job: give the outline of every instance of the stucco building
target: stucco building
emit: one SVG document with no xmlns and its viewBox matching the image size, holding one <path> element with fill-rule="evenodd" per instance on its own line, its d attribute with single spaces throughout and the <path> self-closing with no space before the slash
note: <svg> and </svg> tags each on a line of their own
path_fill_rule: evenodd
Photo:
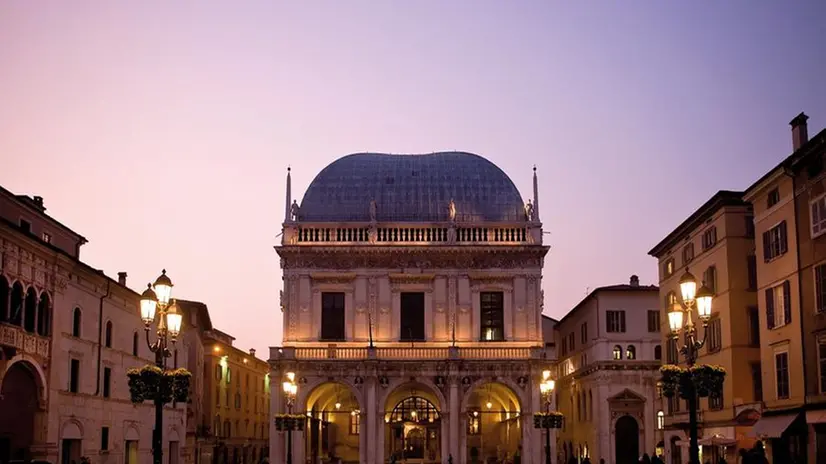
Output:
<svg viewBox="0 0 826 464">
<path fill-rule="evenodd" d="M 149 461 L 155 410 L 151 404 L 132 405 L 125 370 L 153 362 L 154 358 L 144 341 L 144 326 L 138 314 L 139 295 L 126 287 L 126 272 L 114 280 L 80 260 L 80 249 L 85 239 L 47 214 L 41 197 L 18 196 L 0 187 L 0 462 L 12 457 L 41 458 L 56 463 L 78 462 L 81 456 L 89 457 L 92 463 L 141 463 Z M 185 404 L 166 407 L 164 436 L 165 462 L 172 464 L 181 462 L 186 427 Z M 177 357 L 173 361 L 186 368 L 185 356 Z"/>
<path fill-rule="evenodd" d="M 204 464 L 256 463 L 269 454 L 269 409 L 270 398 L 269 365 L 264 361 L 255 357 L 255 350 L 244 351 L 234 346 L 235 338 L 216 329 L 204 332 L 203 343 L 203 352 L 205 356 L 203 420 L 204 425 L 210 427 L 210 441 L 204 445 L 205 452 L 212 456 L 212 461 L 204 460 Z"/>
<path fill-rule="evenodd" d="M 569 457 L 590 457 L 592 462 L 604 461 L 619 464 L 635 464 L 643 453 L 654 454 L 656 445 L 659 405 L 656 396 L 661 354 L 659 294 L 657 286 L 640 285 L 638 276 L 631 276 L 629 283 L 599 287 L 593 290 L 555 325 L 556 348 L 559 355 L 557 393 L 559 409 L 565 416 L 564 428 L 558 433 L 558 462 L 568 462 Z"/>
<path fill-rule="evenodd" d="M 554 364 L 545 351 L 542 330 L 542 266 L 548 247 L 543 244 L 535 172 L 533 201 L 525 202 L 509 177 L 491 162 L 472 153 L 451 152 L 421 155 L 352 154 L 335 161 L 320 172 L 307 189 L 301 203 L 291 201 L 289 173 L 282 243 L 275 248 L 281 259 L 284 283 L 281 301 L 284 323 L 283 346 L 270 349 L 271 378 L 279 386 L 287 372 L 295 372 L 299 390 L 292 411 L 308 415 L 308 431 L 293 436 L 294 463 L 333 456 L 351 463 L 382 463 L 394 456 L 401 462 L 469 462 L 473 459 L 520 457 L 522 463 L 541 463 L 543 437 L 532 425 L 532 413 L 543 407 L 538 390 L 542 372 Z M 284 462 L 285 437 L 272 426 L 270 462 Z M 287 412 L 282 388 L 272 388 L 271 414 Z"/>
<path fill-rule="evenodd" d="M 758 285 L 754 241 L 753 213 L 751 205 L 744 200 L 742 192 L 720 191 L 711 198 L 669 234 L 648 253 L 658 260 L 660 283 L 661 333 L 665 364 L 684 364 L 684 357 L 677 352 L 684 342 L 683 334 L 676 340 L 672 338 L 666 312 L 681 299 L 679 281 L 686 269 L 714 293 L 711 318 L 705 331 L 698 324 L 698 336 L 705 336 L 705 345 L 700 351 L 697 363 L 720 365 L 728 371 L 720 398 L 700 399 L 698 416 L 703 463 L 707 458 L 714 462 L 724 453 L 728 462 L 735 462 L 739 448 L 750 448 L 754 441 L 750 429 L 763 411 L 763 382 L 761 376 L 760 331 L 756 289 Z M 662 400 L 664 404 L 663 439 L 666 457 L 670 463 L 688 462 L 688 409 L 685 401 L 676 397 Z M 699 321 L 695 311 L 693 321 Z"/>
</svg>

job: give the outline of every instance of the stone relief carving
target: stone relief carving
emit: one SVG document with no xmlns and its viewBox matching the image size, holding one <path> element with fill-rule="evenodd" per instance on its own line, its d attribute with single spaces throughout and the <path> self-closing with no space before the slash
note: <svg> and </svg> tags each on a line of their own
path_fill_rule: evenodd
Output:
<svg viewBox="0 0 826 464">
<path fill-rule="evenodd" d="M 394 249 L 390 252 L 376 247 L 371 247 L 360 250 L 346 249 L 335 247 L 301 247 L 301 250 L 282 248 L 277 249 L 284 260 L 283 264 L 285 269 L 309 268 L 339 270 L 347 270 L 359 268 L 404 268 L 427 269 L 454 269 L 459 268 L 482 269 L 492 268 L 517 269 L 528 267 L 539 268 L 542 262 L 542 257 L 547 251 L 546 247 L 541 249 L 521 247 L 504 248 L 493 251 L 482 251 L 468 247 L 458 247 L 435 251 L 428 249 Z"/>
<path fill-rule="evenodd" d="M 528 308 L 537 308 L 536 300 L 537 288 L 537 280 L 535 275 L 529 275 L 527 279 L 527 304 Z M 528 317 L 528 333 L 532 334 L 535 333 L 536 327 L 536 317 Z"/>
<path fill-rule="evenodd" d="M 290 275 L 288 278 L 288 295 L 289 307 L 287 308 L 289 316 L 289 332 L 291 336 L 296 331 L 298 323 L 298 311 L 296 311 L 298 304 L 298 280 L 299 276 L 295 275 Z"/>
</svg>

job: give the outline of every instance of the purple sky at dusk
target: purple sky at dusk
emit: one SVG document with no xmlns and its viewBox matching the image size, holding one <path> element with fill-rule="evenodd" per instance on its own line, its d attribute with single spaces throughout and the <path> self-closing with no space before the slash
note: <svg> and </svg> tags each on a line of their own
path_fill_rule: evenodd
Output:
<svg viewBox="0 0 826 464">
<path fill-rule="evenodd" d="M 791 152 L 790 119 L 806 110 L 812 136 L 826 125 L 826 2 L 728 1 L 723 2 L 391 1 L 142 2 L 36 1 L 0 2 L 0 184 L 15 193 L 44 196 L 48 212 L 89 239 L 81 258 L 111 275 L 127 270 L 131 288 L 139 290 L 165 267 L 174 281 L 176 296 L 208 303 L 215 326 L 237 337 L 240 349 L 255 347 L 263 355 L 281 340 L 280 269 L 274 247 L 283 220 L 286 166 L 293 167 L 293 196 L 299 198 L 316 173 L 338 157 L 357 151 L 419 153 L 456 149 L 478 153 L 498 164 L 514 181 L 526 200 L 531 194 L 531 166 L 536 163 L 540 177 L 541 213 L 551 250 L 544 269 L 545 313 L 559 318 L 585 295 L 586 288 L 624 282 L 635 272 L 644 284 L 656 283 L 657 263 L 645 253 L 718 189 L 743 189 Z"/>
</svg>

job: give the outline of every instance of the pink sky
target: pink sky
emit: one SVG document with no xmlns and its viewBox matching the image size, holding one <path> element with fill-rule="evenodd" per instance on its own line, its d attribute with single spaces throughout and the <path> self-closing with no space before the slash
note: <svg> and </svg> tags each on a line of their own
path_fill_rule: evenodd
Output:
<svg viewBox="0 0 826 464">
<path fill-rule="evenodd" d="M 616 2 L 587 4 L 540 1 L 350 1 L 344 2 L 175 2 L 5 1 L 0 4 L 0 183 L 13 192 L 44 196 L 48 212 L 91 240 L 82 251 L 83 260 L 113 276 L 127 270 L 131 288 L 139 289 L 166 267 L 180 297 L 207 302 L 216 326 L 237 337 L 238 348 L 264 350 L 281 342 L 280 271 L 274 250 L 283 217 L 285 166 L 293 165 L 293 196 L 299 198 L 316 173 L 335 158 L 358 151 L 405 153 L 462 150 L 484 155 L 504 169 L 528 199 L 532 164 L 539 166 L 542 215 L 551 249 L 545 268 L 546 313 L 558 318 L 581 299 L 588 287 L 624 282 L 635 272 L 645 285 L 656 281 L 656 264 L 645 252 L 718 189 L 743 189 L 790 152 L 789 119 L 805 109 L 813 134 L 826 124 L 826 92 L 823 87 L 824 3 L 726 2 L 688 5 Z"/>
</svg>

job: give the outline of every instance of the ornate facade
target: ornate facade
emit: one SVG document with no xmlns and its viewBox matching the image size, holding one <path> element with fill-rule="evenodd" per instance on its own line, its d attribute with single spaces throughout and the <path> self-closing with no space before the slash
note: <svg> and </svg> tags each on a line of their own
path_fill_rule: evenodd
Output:
<svg viewBox="0 0 826 464">
<path fill-rule="evenodd" d="M 120 273 L 117 281 L 80 261 L 79 250 L 85 239 L 46 214 L 42 198 L 15 195 L 0 187 L 0 463 L 12 459 L 43 459 L 54 463 L 69 464 L 87 456 L 92 463 L 141 463 L 150 461 L 154 411 L 152 404 L 132 405 L 125 370 L 152 362 L 152 355 L 144 342 L 144 327 L 138 315 L 138 295 L 126 286 L 126 273 Z M 178 404 L 165 411 L 165 457 L 169 463 L 182 462 L 186 426 L 185 405 Z M 179 366 L 186 367 L 186 357 L 182 355 Z"/>
<path fill-rule="evenodd" d="M 512 182 L 495 164 L 469 153 L 437 153 L 428 155 L 355 154 L 340 159 L 323 169 L 309 186 L 301 204 L 291 201 L 289 172 L 282 244 L 276 247 L 285 279 L 280 301 L 284 319 L 283 346 L 270 349 L 270 376 L 279 385 L 289 371 L 295 373 L 299 390 L 290 411 L 308 416 L 307 431 L 293 435 L 293 462 L 312 462 L 335 457 L 351 463 L 383 463 L 395 457 L 398 462 L 470 462 L 475 458 L 520 459 L 522 463 L 542 463 L 543 435 L 532 427 L 532 414 L 542 407 L 538 389 L 542 371 L 552 367 L 553 359 L 546 354 L 542 331 L 541 269 L 548 247 L 543 245 L 534 172 L 534 201 L 526 204 Z M 286 450 L 284 433 L 270 427 L 271 462 L 283 462 Z M 272 388 L 271 414 L 287 413 L 288 406 L 281 388 Z"/>
</svg>

